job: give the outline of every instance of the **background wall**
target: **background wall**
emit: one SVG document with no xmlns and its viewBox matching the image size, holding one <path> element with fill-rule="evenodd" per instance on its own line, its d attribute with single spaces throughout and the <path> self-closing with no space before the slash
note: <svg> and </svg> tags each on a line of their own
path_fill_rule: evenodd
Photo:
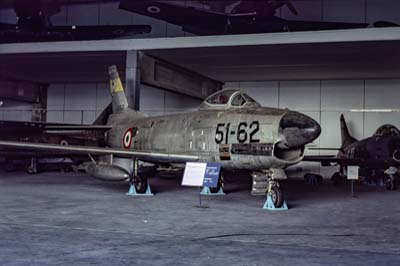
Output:
<svg viewBox="0 0 400 266">
<path fill-rule="evenodd" d="M 47 103 L 47 122 L 76 123 L 88 124 L 92 123 L 111 101 L 110 91 L 108 83 L 80 83 L 76 84 L 52 84 L 49 88 Z M 158 115 L 189 110 L 196 107 L 200 104 L 199 100 L 186 96 L 162 90 L 144 85 L 141 85 L 141 93 L 140 110 L 149 115 Z"/>
</svg>

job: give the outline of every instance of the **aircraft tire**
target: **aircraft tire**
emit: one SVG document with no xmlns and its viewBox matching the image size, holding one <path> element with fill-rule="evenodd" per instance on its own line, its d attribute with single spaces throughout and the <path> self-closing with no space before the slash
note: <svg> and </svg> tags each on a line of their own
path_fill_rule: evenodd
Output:
<svg viewBox="0 0 400 266">
<path fill-rule="evenodd" d="M 146 192 L 148 185 L 148 181 L 147 177 L 141 176 L 136 176 L 133 178 L 133 182 L 137 193 L 144 194 Z"/>
<path fill-rule="evenodd" d="M 282 207 L 284 200 L 282 191 L 279 187 L 275 186 L 272 186 L 269 192 L 269 196 L 270 196 L 276 208 L 278 208 Z"/>
</svg>

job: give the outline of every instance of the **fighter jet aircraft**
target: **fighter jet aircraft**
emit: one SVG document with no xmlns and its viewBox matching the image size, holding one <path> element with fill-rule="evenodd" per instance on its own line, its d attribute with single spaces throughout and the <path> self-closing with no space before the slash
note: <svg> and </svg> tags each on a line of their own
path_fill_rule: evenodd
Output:
<svg viewBox="0 0 400 266">
<path fill-rule="evenodd" d="M 373 136 L 359 141 L 350 135 L 346 122 L 342 114 L 340 118 L 342 144 L 336 157 L 326 156 L 305 156 L 304 161 L 318 161 L 324 166 L 328 166 L 332 163 L 336 163 L 340 166 L 340 170 L 331 177 L 334 182 L 340 182 L 346 179 L 346 166 L 360 166 L 359 174 L 363 181 L 372 181 L 377 182 L 381 180 L 385 183 L 388 190 L 393 190 L 396 186 L 396 180 L 398 176 L 397 170 L 400 165 L 400 132 L 395 126 L 388 124 L 383 125 L 377 129 Z"/>
<path fill-rule="evenodd" d="M 295 21 L 283 19 L 276 15 L 277 10 L 286 5 L 294 15 L 297 15 L 297 10 L 290 0 L 279 0 L 257 1 L 252 0 L 204 1 L 190 1 L 190 3 L 175 1 L 140 1 L 120 0 L 120 8 L 132 12 L 166 21 L 170 23 L 182 26 L 184 31 L 199 35 L 230 34 L 262 33 L 269 32 L 296 31 L 359 28 L 364 28 L 369 24 L 359 23 L 318 22 L 316 21 Z"/>
<path fill-rule="evenodd" d="M 138 34 L 149 33 L 152 27 L 148 25 L 123 25 L 113 26 L 109 25 L 99 26 L 80 26 L 76 25 L 66 26 L 53 26 L 51 22 L 50 17 L 60 12 L 60 3 L 40 0 L 14 0 L 12 3 L 18 19 L 17 24 L 0 23 L 0 42 L 4 43 L 13 42 L 58 41 L 80 40 L 103 39 L 132 36 Z"/>
<path fill-rule="evenodd" d="M 138 161 L 162 164 L 184 163 L 189 161 L 214 162 L 220 163 L 223 169 L 247 169 L 266 177 L 265 191 L 269 190 L 276 207 L 280 207 L 283 203 L 283 196 L 279 186 L 279 180 L 286 178 L 283 168 L 301 161 L 304 155 L 304 146 L 318 137 L 320 133 L 320 127 L 318 123 L 306 115 L 286 109 L 279 109 L 262 107 L 248 95 L 237 90 L 223 90 L 209 96 L 201 105 L 197 111 L 153 117 L 148 117 L 142 113 L 129 108 L 122 84 L 115 66 L 109 68 L 112 99 L 112 113 L 103 127 L 99 126 L 99 130 L 105 131 L 106 147 L 80 146 L 72 145 L 66 146 L 37 143 L 6 141 L 0 141 L 0 147 L 15 150 L 28 150 L 62 152 L 88 155 L 92 161 L 87 168 L 87 172 L 97 178 L 109 180 L 125 180 L 129 178 L 138 192 L 144 193 L 147 187 L 147 178 L 138 174 Z M 132 162 L 133 171 L 113 164 L 117 158 Z M 109 162 L 97 161 L 93 156 L 109 155 Z M 66 129 L 87 130 L 90 126 L 77 126 L 65 126 Z"/>
</svg>

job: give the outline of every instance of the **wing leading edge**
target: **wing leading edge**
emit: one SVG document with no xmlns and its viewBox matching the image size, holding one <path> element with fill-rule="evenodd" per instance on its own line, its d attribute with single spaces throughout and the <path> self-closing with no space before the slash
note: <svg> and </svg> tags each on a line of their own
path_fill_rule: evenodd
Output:
<svg viewBox="0 0 400 266">
<path fill-rule="evenodd" d="M 187 155 L 166 153 L 142 152 L 127 150 L 108 148 L 99 147 L 83 146 L 66 146 L 54 144 L 35 143 L 27 142 L 4 141 L 0 141 L 0 147 L 26 151 L 26 150 L 33 151 L 61 152 L 64 152 L 69 155 L 85 155 L 89 154 L 94 155 L 113 155 L 121 157 L 130 158 L 134 158 L 142 160 L 157 160 L 179 162 L 195 161 L 200 160 L 198 156 Z"/>
</svg>

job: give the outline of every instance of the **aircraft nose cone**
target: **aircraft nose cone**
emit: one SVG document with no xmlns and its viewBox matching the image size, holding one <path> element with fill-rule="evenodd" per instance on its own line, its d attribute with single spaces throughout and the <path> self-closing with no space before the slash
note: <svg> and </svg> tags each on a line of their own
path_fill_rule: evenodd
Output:
<svg viewBox="0 0 400 266">
<path fill-rule="evenodd" d="M 296 112 L 292 111 L 288 111 L 281 119 L 280 124 L 280 133 L 284 136 L 284 140 L 280 143 L 287 148 L 296 148 L 301 147 L 313 141 L 320 135 L 321 131 L 320 125 L 313 119 L 303 114 Z"/>
</svg>

